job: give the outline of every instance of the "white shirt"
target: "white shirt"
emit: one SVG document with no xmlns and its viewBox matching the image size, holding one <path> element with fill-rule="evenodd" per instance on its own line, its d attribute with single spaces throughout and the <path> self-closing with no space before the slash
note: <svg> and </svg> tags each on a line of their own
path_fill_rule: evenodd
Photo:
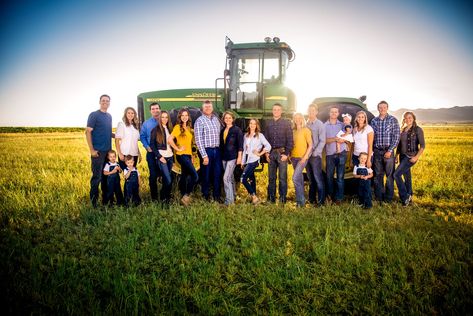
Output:
<svg viewBox="0 0 473 316">
<path fill-rule="evenodd" d="M 368 134 L 370 133 L 374 133 L 373 129 L 370 125 L 366 125 L 363 131 L 354 131 L 354 155 L 359 156 L 360 152 L 364 152 L 368 153 L 368 146 L 369 148 L 368 141 Z"/>
<path fill-rule="evenodd" d="M 338 132 L 336 136 L 338 138 L 340 138 L 346 141 L 350 142 L 354 142 L 354 139 L 352 134 L 350 133 L 346 134 L 348 135 L 343 136 L 345 133 L 346 132 L 342 130 Z"/>
<path fill-rule="evenodd" d="M 171 148 L 167 140 L 169 138 L 169 134 L 170 135 L 167 127 L 164 127 L 165 131 L 166 144 L 167 144 L 166 150 L 158 150 L 161 156 L 165 157 L 163 158 L 168 158 L 173 156 L 173 153 Z"/>
<path fill-rule="evenodd" d="M 260 153 L 264 148 L 267 152 L 271 152 L 271 146 L 262 133 L 258 133 L 258 137 L 254 136 L 248 137 L 245 133 L 244 140 L 244 145 L 243 149 L 244 149 L 242 156 L 242 163 L 243 165 L 255 162 L 260 160 L 259 156 L 254 154 L 253 151 L 256 150 Z"/>
<path fill-rule="evenodd" d="M 103 170 L 104 171 L 110 172 L 111 167 L 115 167 L 119 165 L 118 164 L 117 162 L 113 163 L 111 162 L 107 162 L 104 167 Z"/>
<path fill-rule="evenodd" d="M 137 169 L 135 168 L 132 170 L 127 169 L 129 168 L 125 168 L 123 171 L 124 175 L 126 176 L 129 172 L 136 171 L 138 176 L 140 175 Z"/>
<path fill-rule="evenodd" d="M 138 142 L 140 135 L 139 131 L 132 125 L 126 126 L 126 124 L 122 122 L 119 122 L 116 129 L 115 138 L 117 139 L 121 139 L 120 148 L 120 152 L 124 155 L 128 155 L 137 156 L 139 155 Z"/>
</svg>

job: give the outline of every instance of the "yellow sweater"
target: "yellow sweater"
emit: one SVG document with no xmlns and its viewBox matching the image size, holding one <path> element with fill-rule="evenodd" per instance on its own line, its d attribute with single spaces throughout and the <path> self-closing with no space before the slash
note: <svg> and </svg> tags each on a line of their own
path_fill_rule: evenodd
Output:
<svg viewBox="0 0 473 316">
<path fill-rule="evenodd" d="M 180 151 L 176 151 L 176 155 L 192 155 L 193 133 L 189 128 L 186 129 L 184 135 L 181 135 L 180 127 L 179 125 L 175 125 L 171 134 L 173 136 L 176 138 L 176 143 L 177 147 L 184 146 L 184 151 L 178 152 Z"/>
</svg>

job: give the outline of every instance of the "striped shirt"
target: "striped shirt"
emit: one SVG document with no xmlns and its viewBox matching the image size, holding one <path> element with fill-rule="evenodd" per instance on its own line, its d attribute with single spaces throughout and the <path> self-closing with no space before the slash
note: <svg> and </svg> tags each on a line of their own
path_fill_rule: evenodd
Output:
<svg viewBox="0 0 473 316">
<path fill-rule="evenodd" d="M 370 124 L 374 131 L 374 141 L 373 146 L 375 149 L 388 151 L 393 152 L 398 145 L 400 138 L 400 129 L 399 124 L 397 120 L 394 116 L 388 114 L 383 120 L 378 116 L 373 119 Z"/>
<path fill-rule="evenodd" d="M 207 152 L 206 154 L 205 148 L 212 148 L 219 147 L 220 143 L 220 136 L 221 124 L 218 118 L 213 114 L 210 118 L 205 115 L 201 115 L 196 121 L 194 127 L 194 134 L 196 145 L 202 157 L 203 158 L 207 157 Z"/>
</svg>

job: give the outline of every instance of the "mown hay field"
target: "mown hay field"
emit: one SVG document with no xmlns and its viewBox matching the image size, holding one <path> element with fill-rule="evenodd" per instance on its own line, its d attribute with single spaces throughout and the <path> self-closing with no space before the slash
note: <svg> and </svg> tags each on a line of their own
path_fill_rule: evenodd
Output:
<svg viewBox="0 0 473 316">
<path fill-rule="evenodd" d="M 254 208 L 248 204 L 240 187 L 238 205 L 228 208 L 198 200 L 187 209 L 175 203 L 169 210 L 149 201 L 146 163 L 141 163 L 143 205 L 133 208 L 90 209 L 88 201 L 90 160 L 83 132 L 43 130 L 24 133 L 2 129 L 0 135 L 0 268 L 2 305 L 8 313 L 67 314 L 266 314 L 270 313 L 285 314 L 467 314 L 473 306 L 473 125 L 425 127 L 427 150 L 413 169 L 415 204 L 405 209 L 398 203 L 378 205 L 366 212 L 348 198 L 342 206 L 296 209 L 292 201 L 284 207 L 263 204 Z M 264 172 L 257 176 L 259 194 L 264 197 L 266 181 Z"/>
</svg>

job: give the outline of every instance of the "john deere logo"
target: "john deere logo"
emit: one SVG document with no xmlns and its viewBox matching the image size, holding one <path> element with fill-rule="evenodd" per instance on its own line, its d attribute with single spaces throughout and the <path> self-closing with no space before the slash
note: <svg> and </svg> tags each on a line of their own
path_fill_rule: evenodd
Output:
<svg viewBox="0 0 473 316">
<path fill-rule="evenodd" d="M 190 95 L 185 97 L 189 97 L 204 98 L 215 98 L 215 93 L 205 92 L 194 92 Z"/>
</svg>

